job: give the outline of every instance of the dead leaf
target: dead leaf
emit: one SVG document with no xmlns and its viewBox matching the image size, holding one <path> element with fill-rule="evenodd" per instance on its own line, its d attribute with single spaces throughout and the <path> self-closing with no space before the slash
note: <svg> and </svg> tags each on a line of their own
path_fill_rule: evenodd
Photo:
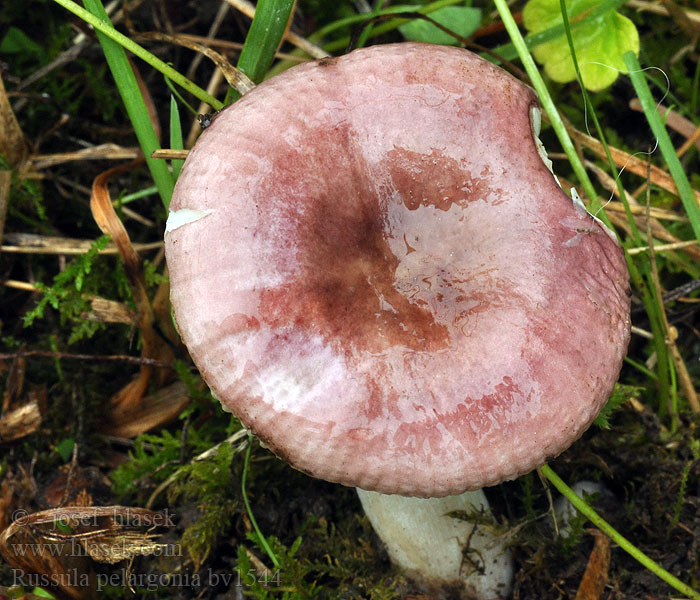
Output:
<svg viewBox="0 0 700 600">
<path fill-rule="evenodd" d="M 23 391 L 26 368 L 26 359 L 23 357 L 18 357 L 12 361 L 9 371 L 5 381 L 5 388 L 3 392 L 2 404 L 0 406 L 0 415 L 8 412 L 21 396 Z M 20 350 L 24 350 L 24 345 Z"/>
<path fill-rule="evenodd" d="M 586 530 L 593 535 L 595 539 L 594 547 L 591 553 L 583 576 L 576 594 L 575 600 L 600 600 L 608 580 L 610 561 L 610 541 L 608 537 L 600 531 L 596 529 Z"/>
<path fill-rule="evenodd" d="M 0 442 L 7 442 L 25 437 L 37 431 L 42 421 L 40 408 L 38 400 L 32 400 L 17 408 L 3 415 L 0 419 Z"/>
<path fill-rule="evenodd" d="M 94 504 L 93 497 L 108 497 L 111 484 L 110 480 L 96 467 L 81 467 L 74 461 L 68 464 L 61 465 L 53 480 L 39 493 L 38 500 L 43 507 L 50 508 L 59 508 L 63 506 L 71 506 L 88 507 Z"/>
<path fill-rule="evenodd" d="M 0 484 L 0 531 L 5 529 L 11 520 L 11 514 L 12 500 L 14 495 L 13 482 L 12 478 L 8 477 L 5 477 Z"/>
<path fill-rule="evenodd" d="M 139 409 L 136 415 L 125 410 L 129 403 L 116 404 L 110 420 L 103 428 L 105 434 L 128 438 L 135 437 L 158 426 L 174 420 L 189 403 L 189 396 L 186 386 L 180 380 L 170 385 L 146 397 L 142 397 L 139 402 Z"/>
<path fill-rule="evenodd" d="M 9 102 L 1 75 L 0 78 L 0 155 L 4 156 L 11 166 L 16 167 L 20 165 L 25 160 L 27 153 L 27 148 L 22 131 L 16 118 Z"/>
<path fill-rule="evenodd" d="M 81 317 L 93 321 L 109 323 L 121 323 L 133 326 L 138 323 L 138 317 L 126 304 L 119 302 L 98 297 L 91 298 L 91 311 L 82 314 Z"/>
</svg>

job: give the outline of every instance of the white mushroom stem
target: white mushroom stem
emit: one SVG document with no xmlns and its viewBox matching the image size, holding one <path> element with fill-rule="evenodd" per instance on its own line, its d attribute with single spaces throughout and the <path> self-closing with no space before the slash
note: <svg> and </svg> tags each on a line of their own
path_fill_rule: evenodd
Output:
<svg viewBox="0 0 700 600">
<path fill-rule="evenodd" d="M 491 517 L 487 499 L 481 490 L 440 498 L 418 498 L 382 494 L 357 488 L 357 492 L 364 509 L 375 531 L 384 543 L 392 561 L 432 594 L 443 595 L 458 593 L 460 597 L 477 600 L 506 598 L 510 595 L 514 568 L 510 551 L 505 545 L 505 538 L 498 534 L 493 526 L 483 523 Z M 448 515 L 457 511 L 471 515 L 478 513 L 483 517 L 478 524 Z"/>
</svg>

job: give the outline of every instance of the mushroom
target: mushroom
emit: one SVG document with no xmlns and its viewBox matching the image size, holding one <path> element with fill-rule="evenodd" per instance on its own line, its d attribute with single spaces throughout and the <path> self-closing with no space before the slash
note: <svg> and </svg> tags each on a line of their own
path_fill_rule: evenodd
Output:
<svg viewBox="0 0 700 600">
<path fill-rule="evenodd" d="M 347 55 L 303 64 L 267 81 L 218 114 L 189 154 L 174 193 L 165 237 L 175 321 L 195 363 L 216 396 L 277 455 L 312 476 L 379 493 L 360 493 L 364 507 L 394 517 L 399 509 L 376 502 L 377 494 L 416 497 L 410 501 L 394 496 L 394 506 L 449 521 L 444 534 L 459 540 L 458 552 L 476 537 L 443 515 L 466 503 L 486 512 L 485 498 L 443 500 L 520 476 L 564 451 L 590 424 L 613 389 L 629 339 L 628 275 L 623 253 L 612 234 L 561 190 L 538 143 L 539 109 L 534 91 L 492 64 L 463 49 L 406 42 L 357 50 Z M 440 578 L 449 585 L 462 578 L 459 559 L 456 573 Z M 507 594 L 508 581 L 500 581 L 489 597 Z M 369 513 L 370 520 L 383 537 L 381 517 Z M 403 566 L 430 584 L 432 575 Z M 394 560 L 403 552 L 389 546 Z"/>
</svg>

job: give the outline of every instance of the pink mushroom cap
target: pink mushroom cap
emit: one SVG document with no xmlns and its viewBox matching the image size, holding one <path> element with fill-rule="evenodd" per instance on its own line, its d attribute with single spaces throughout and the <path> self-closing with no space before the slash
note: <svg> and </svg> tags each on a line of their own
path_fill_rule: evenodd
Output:
<svg viewBox="0 0 700 600">
<path fill-rule="evenodd" d="M 384 493 L 436 497 L 492 485 L 530 471 L 568 448 L 589 426 L 613 390 L 630 337 L 628 274 L 622 250 L 611 234 L 563 192 L 540 156 L 529 113 L 538 105 L 534 90 L 465 49 L 407 43 L 359 49 L 345 56 L 302 64 L 265 82 L 216 117 L 189 154 L 172 199 L 171 212 L 188 217 L 169 224 L 165 239 L 175 320 L 194 361 L 216 396 L 275 453 L 312 476 Z"/>
</svg>

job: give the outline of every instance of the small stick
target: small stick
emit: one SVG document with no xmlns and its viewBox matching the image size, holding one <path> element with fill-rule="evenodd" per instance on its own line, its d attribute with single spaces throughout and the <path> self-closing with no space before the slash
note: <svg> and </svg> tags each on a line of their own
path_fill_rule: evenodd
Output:
<svg viewBox="0 0 700 600">
<path fill-rule="evenodd" d="M 102 361 L 111 361 L 124 362 L 136 365 L 148 365 L 162 368 L 175 369 L 174 365 L 160 361 L 143 357 L 139 357 L 124 355 L 104 355 L 82 354 L 76 354 L 61 352 L 34 350 L 29 351 L 20 351 L 13 353 L 0 353 L 0 360 L 13 360 L 17 358 L 34 357 L 53 358 L 77 360 Z"/>
</svg>

